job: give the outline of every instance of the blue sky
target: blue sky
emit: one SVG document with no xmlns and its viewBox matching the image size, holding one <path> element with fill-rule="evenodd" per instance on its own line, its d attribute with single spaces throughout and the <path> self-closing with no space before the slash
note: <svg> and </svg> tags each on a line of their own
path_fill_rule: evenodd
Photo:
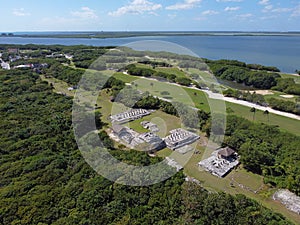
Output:
<svg viewBox="0 0 300 225">
<path fill-rule="evenodd" d="M 135 31 L 229 31 L 237 30 L 240 31 L 300 31 L 300 0 L 183 0 L 77 0 L 73 1 L 67 0 L 62 1 L 54 0 L 28 0 L 24 1 L 16 0 L 12 0 L 8 1 L 0 0 L 0 14 L 1 20 L 0 31 L 4 32 L 27 31 Z"/>
</svg>

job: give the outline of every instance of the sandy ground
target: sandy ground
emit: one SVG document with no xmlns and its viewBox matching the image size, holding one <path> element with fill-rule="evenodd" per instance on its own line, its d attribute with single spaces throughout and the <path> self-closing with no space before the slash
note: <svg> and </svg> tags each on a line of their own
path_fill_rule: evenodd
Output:
<svg viewBox="0 0 300 225">
<path fill-rule="evenodd" d="M 265 95 L 273 95 L 274 93 L 272 91 L 268 90 L 258 90 L 254 91 L 250 91 L 251 94 L 255 92 L 256 94 Z"/>
<path fill-rule="evenodd" d="M 280 95 L 280 97 L 287 98 L 294 98 L 294 95 Z"/>
</svg>

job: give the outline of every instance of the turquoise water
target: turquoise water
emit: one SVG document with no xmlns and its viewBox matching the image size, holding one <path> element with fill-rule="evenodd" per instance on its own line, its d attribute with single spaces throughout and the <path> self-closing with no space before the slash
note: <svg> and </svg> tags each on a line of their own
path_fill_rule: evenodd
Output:
<svg viewBox="0 0 300 225">
<path fill-rule="evenodd" d="M 212 59 L 235 59 L 243 61 L 247 63 L 256 63 L 271 66 L 276 66 L 284 72 L 293 73 L 296 69 L 300 70 L 300 36 L 157 36 L 153 37 L 141 37 L 119 38 L 94 39 L 84 38 L 40 38 L 6 37 L 0 37 L 0 44 L 40 44 L 49 45 L 53 44 L 70 45 L 82 45 L 105 46 L 118 46 L 137 41 L 150 40 L 158 40 L 176 43 L 189 49 L 201 57 Z"/>
</svg>

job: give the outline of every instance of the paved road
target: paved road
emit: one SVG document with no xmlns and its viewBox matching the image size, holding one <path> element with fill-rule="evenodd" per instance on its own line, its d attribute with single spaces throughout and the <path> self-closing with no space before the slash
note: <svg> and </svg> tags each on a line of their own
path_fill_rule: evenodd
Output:
<svg viewBox="0 0 300 225">
<path fill-rule="evenodd" d="M 205 90 L 201 90 L 195 87 L 190 87 L 182 86 L 178 84 L 167 82 L 171 85 L 174 85 L 183 87 L 196 90 L 201 91 L 206 93 L 210 99 L 215 99 L 222 100 L 226 102 L 229 102 L 241 105 L 252 108 L 253 107 L 259 110 L 265 111 L 267 110 L 271 113 L 286 117 L 293 119 L 300 120 L 300 116 L 290 113 L 284 112 L 270 108 L 271 107 L 266 107 L 258 105 L 257 104 L 245 101 L 236 99 L 231 97 L 225 97 L 221 94 L 211 92 L 213 91 Z M 157 79 L 151 78 L 143 77 L 143 79 L 151 80 L 155 80 Z M 162 98 L 160 99 L 167 100 L 163 98 Z"/>
<path fill-rule="evenodd" d="M 241 100 L 236 99 L 231 97 L 224 97 L 224 96 L 220 94 L 212 93 L 211 91 L 203 90 L 203 92 L 207 93 L 210 99 L 218 99 L 237 104 L 249 107 L 253 107 L 259 110 L 265 111 L 267 110 L 271 113 L 287 117 L 298 120 L 300 120 L 300 116 L 290 113 L 284 112 L 267 107 L 262 106 L 249 102 Z"/>
</svg>

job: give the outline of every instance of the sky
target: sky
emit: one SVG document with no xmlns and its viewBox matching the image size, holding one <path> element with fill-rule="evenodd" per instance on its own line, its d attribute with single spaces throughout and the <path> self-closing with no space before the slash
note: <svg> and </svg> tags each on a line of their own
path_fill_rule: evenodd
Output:
<svg viewBox="0 0 300 225">
<path fill-rule="evenodd" d="M 0 16 L 1 20 L 0 27 L 0 32 L 35 31 L 300 31 L 300 0 L 72 0 L 28 0 L 24 1 L 18 0 L 12 0 L 8 1 L 0 0 Z"/>
</svg>

